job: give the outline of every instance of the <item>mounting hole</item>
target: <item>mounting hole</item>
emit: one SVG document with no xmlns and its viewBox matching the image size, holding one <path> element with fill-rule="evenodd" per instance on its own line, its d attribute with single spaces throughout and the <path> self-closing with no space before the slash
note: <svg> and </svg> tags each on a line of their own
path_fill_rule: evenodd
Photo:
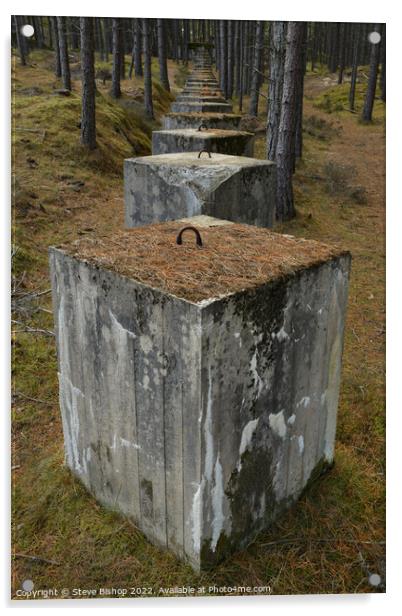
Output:
<svg viewBox="0 0 402 616">
<path fill-rule="evenodd" d="M 27 592 L 31 592 L 33 590 L 34 586 L 33 580 L 27 579 L 22 583 L 22 586 L 23 590 Z"/>
<path fill-rule="evenodd" d="M 21 34 L 26 37 L 29 38 L 33 36 L 34 34 L 34 28 L 33 26 L 29 24 L 26 24 L 21 27 Z"/>
<path fill-rule="evenodd" d="M 380 575 L 374 573 L 370 575 L 368 580 L 370 585 L 376 587 L 380 585 L 382 580 L 381 579 Z"/>
<path fill-rule="evenodd" d="M 381 39 L 381 35 L 379 32 L 373 31 L 368 34 L 368 41 L 373 44 L 377 44 L 380 43 Z"/>
</svg>

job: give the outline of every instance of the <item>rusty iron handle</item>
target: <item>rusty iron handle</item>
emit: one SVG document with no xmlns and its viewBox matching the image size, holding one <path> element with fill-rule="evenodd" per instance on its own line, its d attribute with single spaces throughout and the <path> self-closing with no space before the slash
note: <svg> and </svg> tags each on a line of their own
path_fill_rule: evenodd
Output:
<svg viewBox="0 0 402 616">
<path fill-rule="evenodd" d="M 182 228 L 177 236 L 176 240 L 176 244 L 181 245 L 183 244 L 182 236 L 184 232 L 184 231 L 189 230 L 193 231 L 195 233 L 196 237 L 196 242 L 198 246 L 202 246 L 203 245 L 200 233 L 194 226 L 187 226 Z"/>
<path fill-rule="evenodd" d="M 203 122 L 203 124 L 202 122 L 198 128 L 198 131 L 202 131 L 203 128 L 207 130 L 208 128 L 206 124 L 206 123 Z"/>
<path fill-rule="evenodd" d="M 198 155 L 198 158 L 201 158 L 202 153 L 207 153 L 210 159 L 211 157 L 211 155 L 210 151 L 203 149 L 205 150 L 201 150 Z"/>
</svg>

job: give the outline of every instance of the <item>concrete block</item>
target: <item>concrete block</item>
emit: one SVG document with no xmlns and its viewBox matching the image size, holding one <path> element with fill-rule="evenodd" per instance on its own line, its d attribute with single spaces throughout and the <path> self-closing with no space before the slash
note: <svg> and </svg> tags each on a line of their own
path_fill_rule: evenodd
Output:
<svg viewBox="0 0 402 616">
<path fill-rule="evenodd" d="M 169 113 L 164 116 L 162 120 L 163 129 L 169 130 L 185 128 L 197 128 L 204 122 L 210 129 L 221 129 L 234 130 L 238 129 L 242 117 L 240 114 L 216 113 L 203 113 L 199 112 L 191 113 L 179 113 Z"/>
<path fill-rule="evenodd" d="M 155 155 L 159 154 L 207 150 L 211 152 L 232 155 L 252 157 L 254 152 L 254 134 L 242 131 L 238 131 L 210 129 L 205 130 L 191 129 L 183 129 L 179 130 L 167 130 L 153 131 L 152 136 L 152 154 Z"/>
<path fill-rule="evenodd" d="M 176 222 L 116 232 L 100 238 L 86 238 L 50 251 L 50 257 L 66 464 L 100 502 L 130 517 L 150 541 L 175 553 L 198 570 L 209 568 L 231 553 L 244 548 L 298 498 L 308 481 L 333 460 L 350 255 L 322 244 L 281 235 L 250 226 L 198 220 L 203 245 L 198 247 L 188 230 L 181 246 L 174 241 L 182 223 Z"/>
<path fill-rule="evenodd" d="M 127 228 L 201 214 L 205 214 L 225 219 L 271 228 L 274 222 L 276 194 L 276 166 L 274 162 L 254 158 L 214 154 L 210 157 L 205 153 L 199 158 L 197 152 L 186 152 L 134 158 L 125 160 L 124 170 L 125 219 Z"/>
<path fill-rule="evenodd" d="M 229 103 L 223 102 L 218 103 L 214 102 L 190 101 L 172 102 L 171 109 L 172 112 L 179 112 L 190 113 L 194 112 L 221 113 L 232 113 L 232 107 Z"/>
</svg>

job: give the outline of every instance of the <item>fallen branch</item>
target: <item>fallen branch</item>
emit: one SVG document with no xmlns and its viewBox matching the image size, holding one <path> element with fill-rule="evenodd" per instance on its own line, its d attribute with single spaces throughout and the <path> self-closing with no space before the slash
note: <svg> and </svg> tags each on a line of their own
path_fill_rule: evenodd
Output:
<svg viewBox="0 0 402 616">
<path fill-rule="evenodd" d="M 328 539 L 299 538 L 293 539 L 283 539 L 270 542 L 259 545 L 262 547 L 268 547 L 278 545 L 288 544 L 305 543 L 330 543 L 339 542 L 346 543 L 350 544 L 385 545 L 386 541 L 372 541 L 366 540 L 358 541 L 360 540 L 338 538 Z"/>
<path fill-rule="evenodd" d="M 13 335 L 14 334 L 27 332 L 30 333 L 40 333 L 54 337 L 56 335 L 53 331 L 45 329 L 37 328 L 33 328 L 29 326 L 24 326 L 24 325 L 21 321 L 13 320 L 11 322 L 18 325 L 22 325 L 23 329 L 16 330 L 12 330 Z"/>
<path fill-rule="evenodd" d="M 13 392 L 13 396 L 18 398 L 22 398 L 31 401 L 43 404 L 50 406 L 54 406 L 52 402 L 39 399 L 32 397 L 26 395 L 21 392 L 15 391 L 17 392 Z"/>
<path fill-rule="evenodd" d="M 31 560 L 37 562 L 43 562 L 43 563 L 55 565 L 59 566 L 62 564 L 59 562 L 47 559 L 42 557 L 31 555 L 19 553 L 15 553 L 11 555 L 14 558 L 23 558 Z"/>
</svg>

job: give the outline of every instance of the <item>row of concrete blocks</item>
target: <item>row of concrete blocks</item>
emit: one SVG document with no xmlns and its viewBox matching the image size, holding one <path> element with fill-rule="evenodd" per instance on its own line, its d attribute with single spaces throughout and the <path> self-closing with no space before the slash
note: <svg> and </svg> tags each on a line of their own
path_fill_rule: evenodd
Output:
<svg viewBox="0 0 402 616">
<path fill-rule="evenodd" d="M 49 250 L 60 380 L 60 403 L 67 465 L 101 503 L 127 514 L 152 542 L 172 551 L 198 571 L 215 565 L 232 552 L 245 547 L 299 496 L 311 478 L 332 464 L 350 255 L 313 242 L 278 235 L 266 230 L 217 218 L 271 227 L 274 216 L 275 164 L 251 158 L 252 136 L 234 130 L 241 156 L 213 153 L 199 157 L 197 152 L 166 153 L 125 161 L 126 227 L 138 227 L 76 242 Z M 165 128 L 177 121 L 176 130 L 158 131 L 155 148 L 163 137 L 169 147 L 211 149 L 224 141 L 218 139 L 218 129 L 237 128 L 240 117 L 233 114 L 168 114 Z M 201 232 L 200 246 L 185 234 L 181 245 L 175 237 L 184 226 L 195 226 Z M 215 130 L 197 131 L 199 119 L 206 119 Z M 235 135 L 227 134 L 225 147 L 233 147 Z"/>
</svg>

